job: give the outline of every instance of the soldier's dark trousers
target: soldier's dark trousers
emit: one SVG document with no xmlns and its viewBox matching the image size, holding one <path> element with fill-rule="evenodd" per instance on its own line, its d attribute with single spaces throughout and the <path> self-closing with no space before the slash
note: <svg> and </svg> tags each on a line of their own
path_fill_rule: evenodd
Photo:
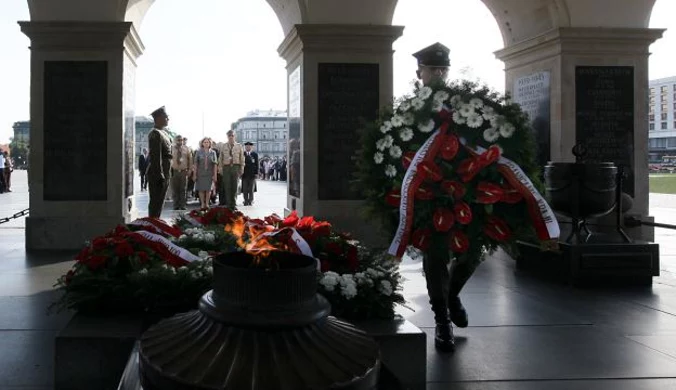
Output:
<svg viewBox="0 0 676 390">
<path fill-rule="evenodd" d="M 244 178 L 243 176 L 242 181 L 242 191 L 244 199 L 244 203 L 250 205 L 252 204 L 254 196 L 253 191 L 254 193 L 255 178 Z"/>
<path fill-rule="evenodd" d="M 170 178 L 161 179 L 148 174 L 148 186 L 149 196 L 148 213 L 149 217 L 160 218 L 161 213 L 163 208 L 170 180 Z"/>
<path fill-rule="evenodd" d="M 466 262 L 458 263 L 453 262 L 451 267 L 450 255 L 446 251 L 445 254 L 433 257 L 428 254 L 423 255 L 423 267 L 427 284 L 428 294 L 431 301 L 443 301 L 448 305 L 449 299 L 458 296 L 460 292 L 480 263 L 470 263 Z"/>
<path fill-rule="evenodd" d="M 187 176 L 187 170 L 180 171 L 174 170 L 172 176 L 172 193 L 173 205 L 174 209 L 185 208 L 186 206 L 186 198 Z"/>
</svg>

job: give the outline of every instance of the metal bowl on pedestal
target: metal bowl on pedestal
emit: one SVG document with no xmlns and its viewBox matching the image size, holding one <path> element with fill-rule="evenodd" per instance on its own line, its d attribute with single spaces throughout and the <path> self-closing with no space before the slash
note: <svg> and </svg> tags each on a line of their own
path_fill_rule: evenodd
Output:
<svg viewBox="0 0 676 390">
<path fill-rule="evenodd" d="M 180 314 L 162 321 L 143 334 L 140 341 L 140 366 L 143 389 L 148 390 L 244 389 L 255 390 L 350 389 L 359 390 L 376 388 L 381 361 L 379 347 L 374 340 L 352 325 L 329 316 L 331 306 L 326 299 L 317 293 L 316 261 L 312 257 L 274 251 L 269 253 L 279 268 L 274 270 L 252 267 L 253 256 L 244 252 L 225 254 L 214 259 L 214 288 L 201 298 L 198 310 Z"/>
</svg>

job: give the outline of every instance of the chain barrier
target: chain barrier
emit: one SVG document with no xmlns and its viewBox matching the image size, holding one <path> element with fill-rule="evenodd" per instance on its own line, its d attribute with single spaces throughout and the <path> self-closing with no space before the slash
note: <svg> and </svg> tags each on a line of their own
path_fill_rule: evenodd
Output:
<svg viewBox="0 0 676 390">
<path fill-rule="evenodd" d="M 17 219 L 21 217 L 25 216 L 29 213 L 29 209 L 25 209 L 21 211 L 16 213 L 9 217 L 1 218 L 0 219 L 0 224 L 2 224 L 10 221 L 14 219 Z"/>
</svg>

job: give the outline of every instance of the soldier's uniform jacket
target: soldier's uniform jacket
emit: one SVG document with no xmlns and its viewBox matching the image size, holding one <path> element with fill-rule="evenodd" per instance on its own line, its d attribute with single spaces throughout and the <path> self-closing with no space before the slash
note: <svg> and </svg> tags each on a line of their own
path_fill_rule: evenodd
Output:
<svg viewBox="0 0 676 390">
<path fill-rule="evenodd" d="M 148 136 L 150 163 L 148 167 L 148 175 L 151 178 L 163 178 L 168 181 L 170 174 L 172 157 L 172 146 L 170 136 L 163 130 L 154 128 L 149 132 Z"/>
<path fill-rule="evenodd" d="M 172 154 L 173 156 L 171 165 L 172 169 L 180 172 L 190 170 L 193 165 L 193 155 L 189 147 L 185 145 L 181 145 L 180 148 L 175 144 L 172 148 Z"/>
<path fill-rule="evenodd" d="M 218 146 L 220 152 L 219 155 L 219 169 L 222 169 L 222 167 L 230 165 L 239 165 L 243 167 L 245 162 L 244 157 L 244 149 L 242 144 L 235 142 L 232 146 L 227 142 L 216 145 Z"/>
</svg>

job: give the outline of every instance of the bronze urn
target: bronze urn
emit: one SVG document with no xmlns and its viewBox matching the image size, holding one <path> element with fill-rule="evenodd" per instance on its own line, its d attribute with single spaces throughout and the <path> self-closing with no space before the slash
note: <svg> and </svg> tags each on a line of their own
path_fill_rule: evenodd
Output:
<svg viewBox="0 0 676 390">
<path fill-rule="evenodd" d="M 252 268 L 253 256 L 245 252 L 223 254 L 213 260 L 214 280 L 213 289 L 201 297 L 198 310 L 180 314 L 160 322 L 143 333 L 140 342 L 140 369 L 143 388 L 147 390 L 245 389 L 252 390 L 351 389 L 357 390 L 376 389 L 381 362 L 379 348 L 374 340 L 352 325 L 330 316 L 330 305 L 326 299 L 317 293 L 317 272 L 315 259 L 306 256 L 274 251 L 269 253 L 277 269 Z"/>
</svg>

